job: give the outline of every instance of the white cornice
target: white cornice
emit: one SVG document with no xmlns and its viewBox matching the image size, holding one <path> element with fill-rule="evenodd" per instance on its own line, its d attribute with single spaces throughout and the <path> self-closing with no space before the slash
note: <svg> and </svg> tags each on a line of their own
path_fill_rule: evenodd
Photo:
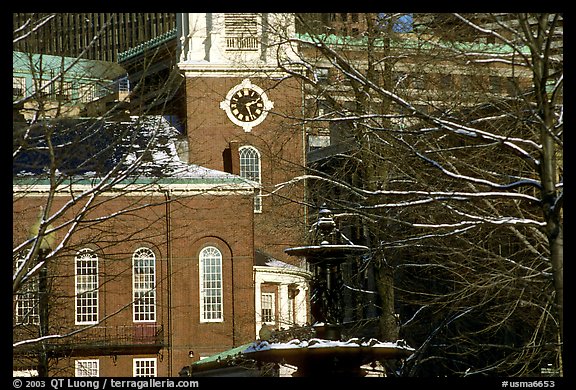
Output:
<svg viewBox="0 0 576 390">
<path fill-rule="evenodd" d="M 263 275 L 267 274 L 269 275 L 286 276 L 290 276 L 302 278 L 307 279 L 311 279 L 312 273 L 304 269 L 296 267 L 282 267 L 260 266 L 253 266 L 254 270 L 257 274 Z"/>
<path fill-rule="evenodd" d="M 185 77 L 245 77 L 263 77 L 276 79 L 280 79 L 285 77 L 289 74 L 276 66 L 260 66 L 244 67 L 222 64 L 215 64 L 204 62 L 198 62 L 194 63 L 186 62 L 181 62 L 176 65 L 183 72 Z"/>
<path fill-rule="evenodd" d="M 253 195 L 254 187 L 243 184 L 181 184 L 177 184 L 119 185 L 108 188 L 98 193 L 102 196 L 116 196 L 120 193 L 124 196 L 141 196 L 160 195 L 168 193 L 175 196 L 183 196 L 197 194 L 203 194 L 223 196 L 224 195 Z M 13 193 L 16 194 L 32 196 L 36 195 L 43 196 L 51 192 L 50 186 L 42 184 L 32 184 L 28 185 L 13 185 Z M 53 192 L 55 196 L 69 196 L 72 194 L 79 194 L 94 190 L 94 186 L 86 184 L 59 185 Z"/>
</svg>

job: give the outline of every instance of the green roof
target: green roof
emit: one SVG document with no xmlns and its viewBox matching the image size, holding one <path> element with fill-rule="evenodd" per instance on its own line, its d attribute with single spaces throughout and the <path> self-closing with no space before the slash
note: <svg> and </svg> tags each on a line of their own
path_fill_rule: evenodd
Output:
<svg viewBox="0 0 576 390">
<path fill-rule="evenodd" d="M 13 51 L 13 73 L 31 74 L 33 65 L 34 71 L 45 78 L 51 78 L 65 70 L 65 78 L 96 79 L 113 80 L 126 74 L 126 72 L 121 66 L 114 62 L 110 62 L 52 55 L 28 53 Z"/>
<path fill-rule="evenodd" d="M 395 38 L 388 41 L 382 38 L 378 38 L 373 41 L 371 45 L 385 47 L 389 44 L 392 48 L 405 49 L 431 49 L 436 48 L 451 49 L 461 51 L 471 51 L 480 54 L 509 54 L 513 53 L 515 49 L 509 45 L 501 44 L 493 44 L 473 42 L 455 42 L 441 41 L 433 43 L 415 38 L 417 36 L 413 33 L 405 33 L 399 36 L 403 38 Z M 319 41 L 329 45 L 338 45 L 367 46 L 369 37 L 365 36 L 355 37 L 330 34 L 323 34 L 311 35 L 306 33 L 304 34 L 297 34 L 297 38 L 301 40 L 313 43 Z M 529 48 L 525 46 L 520 49 L 525 54 L 529 53 Z"/>
<path fill-rule="evenodd" d="M 242 354 L 243 351 L 253 344 L 253 342 L 248 343 L 220 353 L 215 354 L 208 357 L 192 363 L 192 366 L 200 366 L 204 364 L 207 364 L 215 362 L 219 362 L 228 358 L 237 356 Z"/>
<path fill-rule="evenodd" d="M 125 61 L 148 50 L 168 41 L 176 37 L 177 33 L 177 29 L 175 27 L 174 29 L 151 39 L 138 45 L 123 52 L 118 53 L 118 61 L 120 62 Z"/>
</svg>

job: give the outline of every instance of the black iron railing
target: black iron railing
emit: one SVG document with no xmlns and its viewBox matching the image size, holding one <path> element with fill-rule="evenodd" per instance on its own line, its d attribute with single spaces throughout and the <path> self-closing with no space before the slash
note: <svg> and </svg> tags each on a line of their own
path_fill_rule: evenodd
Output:
<svg viewBox="0 0 576 390">
<path fill-rule="evenodd" d="M 143 324 L 95 326 L 69 336 L 54 338 L 49 337 L 45 340 L 25 345 L 14 349 L 14 354 L 23 355 L 34 354 L 41 350 L 46 350 L 52 356 L 92 353 L 112 353 L 116 354 L 131 353 L 138 350 L 142 352 L 151 352 L 156 351 L 165 346 L 163 324 Z M 58 332 L 63 336 L 72 330 Z"/>
<path fill-rule="evenodd" d="M 162 344 L 163 336 L 163 326 L 159 324 L 151 323 L 109 326 L 96 326 L 72 336 L 71 341 L 78 344 L 100 343 L 117 345 Z"/>
</svg>

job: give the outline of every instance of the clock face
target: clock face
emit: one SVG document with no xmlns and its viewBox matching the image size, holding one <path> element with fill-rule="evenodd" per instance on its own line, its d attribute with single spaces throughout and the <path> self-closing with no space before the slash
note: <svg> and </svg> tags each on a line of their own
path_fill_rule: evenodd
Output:
<svg viewBox="0 0 576 390">
<path fill-rule="evenodd" d="M 253 83 L 248 79 L 244 79 L 241 83 L 232 88 L 228 93 L 225 100 L 220 103 L 220 108 L 225 111 L 229 119 L 235 124 L 243 128 L 245 132 L 250 132 L 253 128 L 263 122 L 271 109 L 274 107 L 274 103 L 268 98 L 266 92 L 261 88 Z"/>
<path fill-rule="evenodd" d="M 252 122 L 258 119 L 264 113 L 264 103 L 261 95 L 256 90 L 249 88 L 242 88 L 235 93 L 230 99 L 230 111 L 234 117 L 243 122 Z"/>
</svg>

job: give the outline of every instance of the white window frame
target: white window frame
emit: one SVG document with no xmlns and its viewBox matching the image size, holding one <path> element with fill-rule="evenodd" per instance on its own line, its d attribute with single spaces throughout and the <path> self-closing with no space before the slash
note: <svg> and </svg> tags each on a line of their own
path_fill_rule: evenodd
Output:
<svg viewBox="0 0 576 390">
<path fill-rule="evenodd" d="M 18 98 L 16 99 L 22 98 L 26 96 L 26 79 L 25 77 L 17 76 L 13 76 L 13 92 L 15 90 L 14 89 L 18 89 L 22 92 L 18 95 L 14 95 L 14 92 L 13 94 L 13 98 Z"/>
<path fill-rule="evenodd" d="M 325 67 L 319 67 L 314 69 L 314 73 L 316 80 L 320 83 L 326 83 L 329 81 L 330 69 Z"/>
<path fill-rule="evenodd" d="M 98 323 L 99 317 L 98 268 L 98 256 L 94 251 L 88 248 L 84 248 L 78 252 L 75 258 L 75 325 L 95 324 Z M 79 273 L 79 270 L 93 271 L 85 274 Z M 87 261 L 92 262 L 85 265 L 78 264 L 82 261 Z M 78 269 L 80 265 L 83 267 Z"/>
<path fill-rule="evenodd" d="M 222 254 L 220 250 L 213 246 L 207 246 L 200 251 L 199 258 L 200 316 L 200 322 L 223 322 L 223 291 L 222 258 Z"/>
<path fill-rule="evenodd" d="M 75 377 L 99 377 L 99 359 L 87 359 L 85 360 L 75 360 Z"/>
<path fill-rule="evenodd" d="M 157 377 L 157 358 L 133 358 L 133 377 Z"/>
<path fill-rule="evenodd" d="M 254 213 L 261 213 L 262 211 L 261 177 L 261 154 L 255 147 L 247 145 L 239 148 L 240 176 L 246 179 L 254 181 L 259 184 L 254 200 Z"/>
<path fill-rule="evenodd" d="M 38 94 L 49 99 L 53 99 L 54 98 L 55 90 L 55 83 L 57 83 L 57 81 L 49 79 L 39 79 L 37 82 L 38 88 L 36 92 Z"/>
<path fill-rule="evenodd" d="M 156 257 L 153 251 L 146 247 L 140 247 L 133 253 L 132 260 L 132 280 L 133 302 L 133 322 L 156 322 Z"/>
<path fill-rule="evenodd" d="M 71 102 L 73 99 L 75 86 L 73 82 L 66 81 L 64 82 L 59 83 L 59 89 L 56 93 L 66 102 Z"/>
<path fill-rule="evenodd" d="M 15 320 L 17 325 L 26 325 L 30 324 L 35 325 L 39 325 L 39 280 L 37 276 L 34 276 L 24 283 L 16 295 Z M 26 253 L 16 260 L 16 269 L 22 267 Z"/>
<path fill-rule="evenodd" d="M 94 84 L 86 83 L 80 83 L 78 87 L 79 98 L 80 102 L 84 103 L 88 103 L 97 99 L 96 94 L 96 89 Z"/>
<path fill-rule="evenodd" d="M 275 318 L 276 317 L 275 312 L 275 301 L 276 297 L 274 293 L 264 292 L 261 295 L 261 323 L 268 324 L 272 325 L 276 323 Z M 266 311 L 270 312 L 265 314 L 265 310 Z"/>
</svg>

